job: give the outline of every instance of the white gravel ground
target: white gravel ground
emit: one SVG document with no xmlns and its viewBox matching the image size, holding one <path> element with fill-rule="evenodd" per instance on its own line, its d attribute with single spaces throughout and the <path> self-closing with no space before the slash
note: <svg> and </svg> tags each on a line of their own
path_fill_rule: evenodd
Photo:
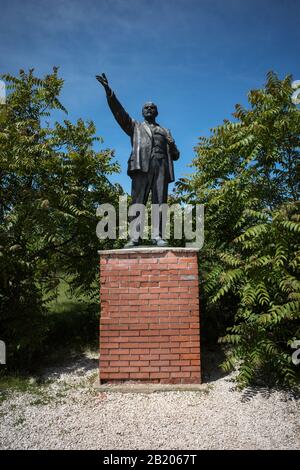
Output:
<svg viewBox="0 0 300 470">
<path fill-rule="evenodd" d="M 210 382 L 208 392 L 169 392 L 145 394 L 100 393 L 93 387 L 97 372 L 97 362 L 94 357 L 86 356 L 68 366 L 49 371 L 47 376 L 53 381 L 44 388 L 41 394 L 14 392 L 0 404 L 0 449 L 150 449 L 155 450 L 182 449 L 300 449 L 300 400 L 285 391 L 252 390 L 248 393 L 236 391 L 231 377 L 222 377 Z"/>
</svg>

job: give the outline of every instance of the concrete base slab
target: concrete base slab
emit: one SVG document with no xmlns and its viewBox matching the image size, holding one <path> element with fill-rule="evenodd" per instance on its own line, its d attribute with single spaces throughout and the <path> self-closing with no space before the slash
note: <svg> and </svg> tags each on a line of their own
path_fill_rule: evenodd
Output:
<svg viewBox="0 0 300 470">
<path fill-rule="evenodd" d="M 146 383 L 126 382 L 118 384 L 105 383 L 100 385 L 98 379 L 94 386 L 99 392 L 120 393 L 139 393 L 146 394 L 164 392 L 175 392 L 179 391 L 186 392 L 201 392 L 208 393 L 210 388 L 208 384 L 160 384 Z"/>
</svg>

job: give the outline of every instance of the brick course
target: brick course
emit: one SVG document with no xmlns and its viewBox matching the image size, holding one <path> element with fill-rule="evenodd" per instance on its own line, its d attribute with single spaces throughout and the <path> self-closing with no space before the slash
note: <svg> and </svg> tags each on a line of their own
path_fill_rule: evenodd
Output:
<svg viewBox="0 0 300 470">
<path fill-rule="evenodd" d="M 160 383 L 201 383 L 199 306 L 198 283 L 198 269 L 197 250 L 182 248 L 171 249 L 140 248 L 131 250 L 113 250 L 100 252 L 100 295 L 101 307 L 100 330 L 100 382 L 123 382 L 127 380 Z"/>
</svg>

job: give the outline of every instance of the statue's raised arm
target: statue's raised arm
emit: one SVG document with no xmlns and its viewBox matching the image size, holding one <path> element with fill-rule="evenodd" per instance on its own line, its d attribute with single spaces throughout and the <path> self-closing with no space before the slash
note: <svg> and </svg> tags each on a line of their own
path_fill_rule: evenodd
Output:
<svg viewBox="0 0 300 470">
<path fill-rule="evenodd" d="M 132 137 L 134 130 L 134 121 L 125 110 L 110 87 L 106 76 L 103 72 L 101 75 L 96 75 L 96 78 L 100 84 L 104 87 L 106 94 L 108 104 L 114 116 L 118 123 L 125 133 Z"/>
</svg>

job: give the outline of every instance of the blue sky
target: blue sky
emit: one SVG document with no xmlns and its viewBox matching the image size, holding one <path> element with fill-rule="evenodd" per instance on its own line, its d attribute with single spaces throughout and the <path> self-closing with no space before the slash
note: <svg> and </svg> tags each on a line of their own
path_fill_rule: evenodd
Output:
<svg viewBox="0 0 300 470">
<path fill-rule="evenodd" d="M 130 191 L 130 181 L 126 174 L 126 164 L 130 151 L 129 139 L 116 124 L 107 106 L 103 90 L 94 78 L 97 73 L 105 72 L 123 105 L 133 118 L 142 119 L 141 108 L 144 101 L 153 100 L 159 107 L 159 123 L 171 130 L 181 153 L 181 158 L 175 165 L 177 179 L 192 170 L 186 166 L 192 162 L 199 135 L 209 135 L 209 130 L 231 116 L 236 102 L 246 103 L 248 89 L 261 87 L 269 70 L 275 70 L 281 78 L 292 72 L 294 79 L 300 79 L 299 47 L 300 43 L 300 2 L 295 0 L 48 0 L 0 0 L 0 73 L 17 73 L 19 69 L 33 67 L 39 76 L 50 72 L 53 65 L 60 66 L 60 74 L 66 80 L 61 100 L 69 111 L 68 119 L 75 120 L 80 117 L 93 120 L 97 127 L 97 133 L 104 138 L 103 148 L 114 148 L 123 173 L 113 178 Z"/>
</svg>

